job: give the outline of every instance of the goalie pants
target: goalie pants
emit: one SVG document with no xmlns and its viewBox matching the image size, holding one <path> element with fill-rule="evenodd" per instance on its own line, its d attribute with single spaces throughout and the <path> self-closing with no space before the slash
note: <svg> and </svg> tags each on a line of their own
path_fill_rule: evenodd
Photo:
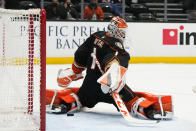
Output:
<svg viewBox="0 0 196 131">
<path fill-rule="evenodd" d="M 77 94 L 80 100 L 82 105 L 87 107 L 90 108 L 94 107 L 98 102 L 103 102 L 113 104 L 116 106 L 116 105 L 112 97 L 108 92 L 108 94 L 104 94 L 102 91 L 99 83 L 97 83 L 97 78 L 91 73 L 93 72 L 87 71 L 87 74 L 84 80 L 82 85 L 79 90 Z M 125 86 L 119 93 L 125 103 L 127 103 L 131 100 L 136 97 L 135 93 L 126 85 Z"/>
</svg>

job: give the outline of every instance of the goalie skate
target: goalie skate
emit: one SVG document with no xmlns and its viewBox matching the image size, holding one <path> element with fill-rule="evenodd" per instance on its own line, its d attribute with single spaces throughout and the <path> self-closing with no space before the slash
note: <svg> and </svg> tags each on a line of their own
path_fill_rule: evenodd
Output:
<svg viewBox="0 0 196 131">
<path fill-rule="evenodd" d="M 46 112 L 49 113 L 60 114 L 64 114 L 68 112 L 70 108 L 70 105 L 66 104 L 68 105 L 62 104 L 60 105 L 52 105 L 52 107 L 51 107 L 48 105 L 46 105 Z"/>
</svg>

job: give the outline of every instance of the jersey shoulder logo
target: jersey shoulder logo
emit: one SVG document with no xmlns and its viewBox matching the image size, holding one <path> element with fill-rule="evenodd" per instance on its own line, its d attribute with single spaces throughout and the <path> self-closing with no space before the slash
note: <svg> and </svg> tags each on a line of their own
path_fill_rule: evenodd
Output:
<svg viewBox="0 0 196 131">
<path fill-rule="evenodd" d="M 115 42 L 115 45 L 121 49 L 123 49 L 123 47 L 121 43 L 119 42 Z"/>
<path fill-rule="evenodd" d="M 98 46 L 100 48 L 102 48 L 104 43 L 102 40 L 96 38 L 94 42 L 94 44 Z"/>
</svg>

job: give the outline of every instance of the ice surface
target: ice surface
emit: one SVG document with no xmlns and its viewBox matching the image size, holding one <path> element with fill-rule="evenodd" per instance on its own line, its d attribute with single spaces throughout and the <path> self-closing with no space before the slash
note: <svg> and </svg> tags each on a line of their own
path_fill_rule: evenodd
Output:
<svg viewBox="0 0 196 131">
<path fill-rule="evenodd" d="M 168 121 L 162 121 L 154 126 L 138 126 L 127 123 L 122 117 L 120 113 L 116 111 L 116 108 L 109 104 L 101 103 L 97 104 L 94 108 L 90 109 L 84 109 L 84 111 L 76 113 L 72 116 L 61 115 L 47 114 L 46 117 L 46 127 L 47 131 L 104 131 L 110 130 L 115 131 L 165 131 L 196 131 L 196 94 L 192 92 L 192 87 L 196 85 L 196 64 L 130 64 L 129 69 L 127 75 L 127 84 L 135 91 L 144 91 L 156 94 L 167 94 L 172 95 L 174 107 L 174 120 Z M 48 89 L 62 89 L 57 86 L 56 79 L 57 73 L 60 68 L 64 68 L 71 67 L 71 65 L 47 65 L 47 85 L 46 83 Z M 82 80 L 80 80 L 71 84 L 72 87 L 76 87 L 81 86 Z"/>
</svg>

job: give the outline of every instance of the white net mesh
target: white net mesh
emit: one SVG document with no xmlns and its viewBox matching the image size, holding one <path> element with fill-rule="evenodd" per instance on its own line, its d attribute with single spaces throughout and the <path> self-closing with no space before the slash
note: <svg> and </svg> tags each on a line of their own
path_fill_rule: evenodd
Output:
<svg viewBox="0 0 196 131">
<path fill-rule="evenodd" d="M 40 66 L 40 29 L 40 9 L 32 10 L 22 10 L 18 11 L 10 10 L 0 9 L 0 77 L 0 130 L 21 130 L 34 130 L 32 131 L 40 130 L 40 93 L 40 81 L 41 77 Z"/>
</svg>

